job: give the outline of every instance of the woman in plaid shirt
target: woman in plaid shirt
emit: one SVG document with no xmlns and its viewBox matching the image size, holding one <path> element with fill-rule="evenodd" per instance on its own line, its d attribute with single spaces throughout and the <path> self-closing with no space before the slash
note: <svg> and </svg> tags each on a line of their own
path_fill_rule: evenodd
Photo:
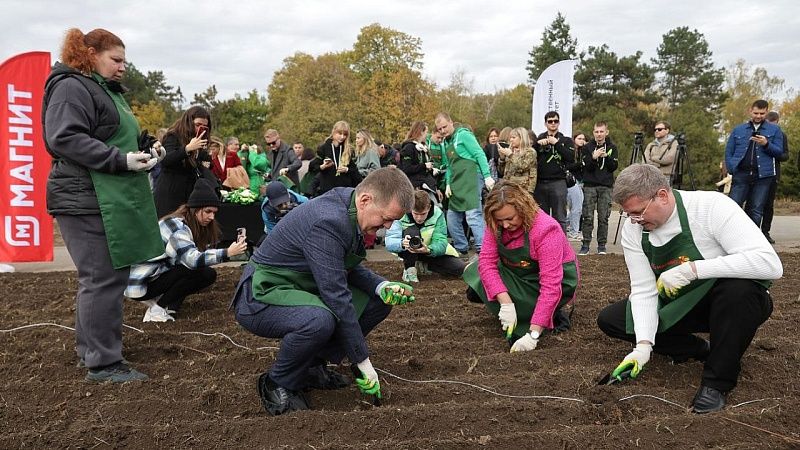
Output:
<svg viewBox="0 0 800 450">
<path fill-rule="evenodd" d="M 148 306 L 143 322 L 165 322 L 174 320 L 173 314 L 177 311 L 186 296 L 199 291 L 213 284 L 216 279 L 216 272 L 210 266 L 226 261 L 231 257 L 244 253 L 248 244 L 242 239 L 238 240 L 225 249 L 209 248 L 218 241 L 219 229 L 214 220 L 220 201 L 212 185 L 204 179 L 199 179 L 186 204 L 181 206 L 174 212 L 160 220 L 159 225 L 161 236 L 166 248 L 164 254 L 145 263 L 132 266 L 125 295 L 133 300 L 144 301 Z"/>
</svg>

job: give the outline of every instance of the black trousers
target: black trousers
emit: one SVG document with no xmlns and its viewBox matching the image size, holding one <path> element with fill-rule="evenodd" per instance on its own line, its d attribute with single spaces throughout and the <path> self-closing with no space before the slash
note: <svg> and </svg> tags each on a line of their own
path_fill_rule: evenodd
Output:
<svg viewBox="0 0 800 450">
<path fill-rule="evenodd" d="M 460 277 L 462 274 L 466 265 L 460 258 L 454 256 L 446 255 L 435 257 L 429 255 L 417 254 L 406 251 L 403 251 L 398 254 L 403 260 L 404 268 L 414 267 L 417 261 L 425 262 L 431 271 L 442 275 L 454 277 Z"/>
<path fill-rule="evenodd" d="M 190 269 L 182 265 L 178 265 L 149 282 L 147 291 L 145 295 L 135 300 L 147 300 L 162 295 L 158 302 L 159 306 L 177 311 L 180 307 L 186 296 L 197 292 L 211 285 L 215 282 L 217 274 L 215 270 L 209 267 L 204 267 L 196 269 Z"/>
<path fill-rule="evenodd" d="M 567 189 L 566 182 L 563 178 L 556 180 L 539 180 L 536 185 L 534 192 L 534 198 L 542 210 L 558 221 L 563 230 L 566 234 L 567 218 L 567 211 L 566 207 L 567 201 Z"/>
<path fill-rule="evenodd" d="M 685 316 L 668 330 L 656 334 L 653 352 L 679 359 L 696 356 L 705 344 L 702 339 L 691 333 L 704 332 L 710 333 L 710 352 L 704 366 L 702 377 L 702 384 L 726 392 L 732 390 L 736 385 L 741 368 L 741 358 L 752 340 L 758 327 L 771 315 L 773 307 L 770 295 L 764 287 L 750 280 L 740 279 L 719 279 L 705 297 Z M 605 308 L 599 313 L 597 321 L 599 327 L 607 336 L 635 343 L 635 335 L 626 333 L 626 305 L 628 300 L 624 299 Z"/>
</svg>

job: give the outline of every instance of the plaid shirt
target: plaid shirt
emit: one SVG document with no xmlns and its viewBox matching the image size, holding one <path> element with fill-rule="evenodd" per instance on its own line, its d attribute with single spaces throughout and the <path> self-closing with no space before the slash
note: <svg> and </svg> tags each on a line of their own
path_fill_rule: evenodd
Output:
<svg viewBox="0 0 800 450">
<path fill-rule="evenodd" d="M 196 269 L 213 265 L 223 262 L 227 257 L 227 249 L 209 249 L 201 253 L 197 248 L 190 229 L 181 218 L 168 218 L 160 221 L 159 225 L 161 237 L 166 246 L 165 253 L 144 263 L 133 265 L 130 270 L 129 280 L 124 295 L 130 298 L 140 298 L 146 294 L 148 282 L 156 278 L 163 273 L 180 264 L 190 269 Z"/>
</svg>

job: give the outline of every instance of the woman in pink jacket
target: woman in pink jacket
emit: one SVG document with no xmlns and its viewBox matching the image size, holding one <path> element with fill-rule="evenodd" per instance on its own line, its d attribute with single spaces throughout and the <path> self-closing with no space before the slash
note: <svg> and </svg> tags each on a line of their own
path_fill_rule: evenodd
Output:
<svg viewBox="0 0 800 450">
<path fill-rule="evenodd" d="M 544 330 L 556 328 L 562 331 L 569 327 L 569 321 L 560 309 L 574 298 L 579 276 L 577 259 L 559 223 L 541 210 L 526 188 L 505 179 L 496 184 L 484 201 L 484 215 L 487 227 L 478 261 L 467 266 L 463 276 L 469 287 L 467 295 L 470 300 L 483 302 L 492 315 L 498 316 L 506 338 L 512 343 L 511 352 L 534 350 Z"/>
</svg>

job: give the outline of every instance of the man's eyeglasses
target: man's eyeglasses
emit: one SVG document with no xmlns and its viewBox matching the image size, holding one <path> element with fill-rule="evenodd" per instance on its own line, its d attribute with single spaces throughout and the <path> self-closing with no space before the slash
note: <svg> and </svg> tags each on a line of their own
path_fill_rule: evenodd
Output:
<svg viewBox="0 0 800 450">
<path fill-rule="evenodd" d="M 277 138 L 276 140 L 269 142 L 268 140 L 266 143 L 267 146 L 271 147 L 276 145 L 277 143 Z"/>
<path fill-rule="evenodd" d="M 558 119 L 549 119 L 545 122 L 548 124 L 557 124 L 561 121 Z"/>
<path fill-rule="evenodd" d="M 636 214 L 632 214 L 625 212 L 622 213 L 622 217 L 626 219 L 630 219 L 632 223 L 638 224 L 639 223 L 644 222 L 644 216 L 647 210 L 652 202 L 655 198 L 655 196 L 649 200 L 644 208 L 641 213 Z"/>
<path fill-rule="evenodd" d="M 654 131 L 658 132 L 666 130 L 666 128 L 656 127 L 658 128 L 654 128 Z"/>
</svg>

